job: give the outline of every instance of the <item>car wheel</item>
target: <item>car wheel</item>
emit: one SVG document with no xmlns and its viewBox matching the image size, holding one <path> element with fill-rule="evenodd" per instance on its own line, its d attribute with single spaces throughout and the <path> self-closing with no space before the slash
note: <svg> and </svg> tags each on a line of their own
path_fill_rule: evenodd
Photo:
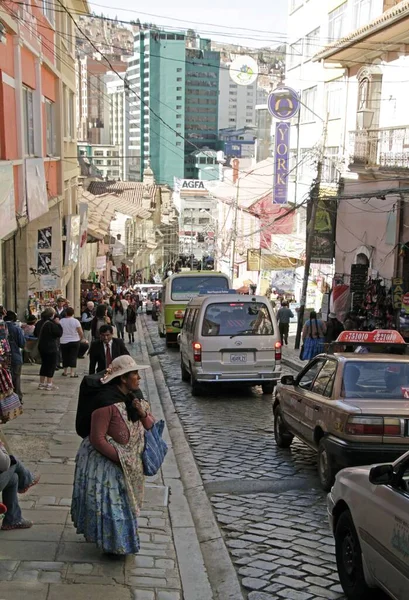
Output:
<svg viewBox="0 0 409 600">
<path fill-rule="evenodd" d="M 275 383 L 271 381 L 272 382 L 268 382 L 262 383 L 262 390 L 263 394 L 268 395 L 272 394 L 274 389 Z"/>
<path fill-rule="evenodd" d="M 193 396 L 199 396 L 201 395 L 202 389 L 200 385 L 197 381 L 193 374 L 193 370 L 190 375 L 191 388 L 191 392 Z"/>
<path fill-rule="evenodd" d="M 278 405 L 274 411 L 274 433 L 276 445 L 281 448 L 289 448 L 293 440 L 294 436 L 288 430 L 285 425 L 283 420 L 280 406 Z"/>
<path fill-rule="evenodd" d="M 353 521 L 352 516 L 349 510 L 345 510 L 339 517 L 335 532 L 336 560 L 341 585 L 348 599 L 349 600 L 368 600 L 373 597 L 374 591 L 369 588 L 365 580 L 362 559 L 362 552 L 358 536 Z"/>
<path fill-rule="evenodd" d="M 327 449 L 325 438 L 322 438 L 319 443 L 318 452 L 318 472 L 321 486 L 324 491 L 329 492 L 334 484 L 337 471 L 337 469 L 334 463 L 334 459 Z"/>
<path fill-rule="evenodd" d="M 183 360 L 181 357 L 181 377 L 182 381 L 188 382 L 190 379 L 190 374 L 185 367 L 184 362 L 183 364 Z"/>
</svg>

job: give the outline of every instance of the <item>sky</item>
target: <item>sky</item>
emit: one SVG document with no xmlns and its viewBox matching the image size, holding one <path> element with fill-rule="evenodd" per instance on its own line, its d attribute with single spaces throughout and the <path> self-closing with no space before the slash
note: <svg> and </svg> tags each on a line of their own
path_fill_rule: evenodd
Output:
<svg viewBox="0 0 409 600">
<path fill-rule="evenodd" d="M 125 20 L 135 20 L 139 17 L 142 22 L 153 22 L 159 27 L 169 27 L 181 29 L 186 29 L 190 26 L 194 29 L 203 37 L 209 37 L 217 41 L 221 41 L 253 47 L 269 46 L 274 47 L 283 43 L 285 39 L 288 4 L 287 0 L 260 0 L 255 11 L 252 11 L 252 4 L 247 0 L 239 0 L 229 3 L 218 0 L 208 0 L 194 3 L 190 0 L 156 0 L 152 2 L 140 2 L 137 10 L 135 0 L 98 0 L 90 3 L 92 9 L 98 14 L 103 13 L 107 16 Z"/>
</svg>

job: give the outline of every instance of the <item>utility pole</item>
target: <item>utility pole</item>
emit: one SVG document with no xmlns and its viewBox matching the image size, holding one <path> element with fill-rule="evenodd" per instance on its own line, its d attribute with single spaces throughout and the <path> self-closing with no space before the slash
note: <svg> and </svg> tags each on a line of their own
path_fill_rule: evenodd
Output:
<svg viewBox="0 0 409 600">
<path fill-rule="evenodd" d="M 233 286 L 235 267 L 234 269 L 235 261 L 236 242 L 237 236 L 237 219 L 238 215 L 239 193 L 239 186 L 240 178 L 237 179 L 236 196 L 234 206 L 233 224 L 232 235 L 231 261 L 231 282 Z"/>
<path fill-rule="evenodd" d="M 191 217 L 191 238 L 190 251 L 191 249 L 190 256 L 190 269 L 192 272 L 193 268 L 193 208 L 190 209 Z"/>
<path fill-rule="evenodd" d="M 320 154 L 317 166 L 317 173 L 314 185 L 311 189 L 309 203 L 311 203 L 311 214 L 309 222 L 307 224 L 306 251 L 303 282 L 300 306 L 298 313 L 297 329 L 294 349 L 299 349 L 300 345 L 302 329 L 304 324 L 304 317 L 308 284 L 311 262 L 315 227 L 317 215 L 321 184 L 327 132 L 328 114 L 324 124 Z"/>
</svg>

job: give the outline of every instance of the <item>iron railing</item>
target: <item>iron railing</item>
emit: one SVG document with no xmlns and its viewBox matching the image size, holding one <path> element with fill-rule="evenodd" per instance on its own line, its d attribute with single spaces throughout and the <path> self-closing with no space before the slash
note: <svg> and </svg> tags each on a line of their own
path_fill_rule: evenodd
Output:
<svg viewBox="0 0 409 600">
<path fill-rule="evenodd" d="M 354 131 L 350 132 L 350 165 L 390 169 L 409 169 L 409 126 L 401 126 L 393 128 L 385 128 L 362 130 Z"/>
</svg>

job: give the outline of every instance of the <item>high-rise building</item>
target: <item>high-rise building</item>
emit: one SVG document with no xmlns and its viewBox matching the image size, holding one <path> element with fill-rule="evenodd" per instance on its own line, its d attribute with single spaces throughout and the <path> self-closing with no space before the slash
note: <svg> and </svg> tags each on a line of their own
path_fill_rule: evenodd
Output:
<svg viewBox="0 0 409 600">
<path fill-rule="evenodd" d="M 128 161 L 129 131 L 129 91 L 123 77 L 113 74 L 106 76 L 107 93 L 109 100 L 109 105 L 110 117 L 109 121 L 110 133 L 110 140 L 112 145 L 119 147 L 120 176 L 122 180 L 128 180 Z"/>
<path fill-rule="evenodd" d="M 148 160 L 158 183 L 173 185 L 174 178 L 194 177 L 196 172 L 195 161 L 190 155 L 199 148 L 217 149 L 217 135 L 220 54 L 210 50 L 210 41 L 195 39 L 196 48 L 186 47 L 186 36 L 183 32 L 177 33 L 151 29 L 136 33 L 134 39 L 134 55 L 128 63 L 127 78 L 130 87 L 129 98 L 129 179 L 139 181 Z"/>
<path fill-rule="evenodd" d="M 225 63 L 220 67 L 220 90 L 218 106 L 219 106 L 219 129 L 239 129 L 250 126 L 255 124 L 255 107 L 257 100 L 257 79 L 253 84 L 246 86 L 237 85 L 231 78 L 229 69 L 230 65 Z"/>
</svg>

